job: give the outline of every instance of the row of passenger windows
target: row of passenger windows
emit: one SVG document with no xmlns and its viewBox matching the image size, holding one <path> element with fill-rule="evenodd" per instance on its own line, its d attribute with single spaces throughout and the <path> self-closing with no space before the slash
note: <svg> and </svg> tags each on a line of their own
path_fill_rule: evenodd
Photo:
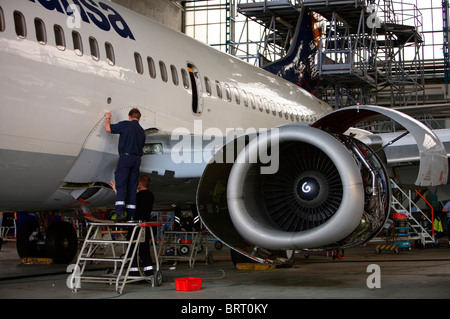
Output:
<svg viewBox="0 0 450 319">
<path fill-rule="evenodd" d="M 28 35 L 28 31 L 26 21 L 24 15 L 18 11 L 14 11 L 13 16 L 16 35 L 20 38 L 25 39 Z M 34 30 L 37 42 L 43 45 L 48 44 L 48 37 L 46 25 L 40 18 L 34 18 Z M 60 26 L 56 24 L 53 27 L 53 34 L 55 42 L 57 48 L 62 51 L 66 50 L 67 44 L 64 29 Z M 82 38 L 79 32 L 72 30 L 70 35 L 74 52 L 81 57 L 84 53 L 84 50 Z M 99 61 L 101 57 L 99 44 L 94 37 L 89 37 L 89 47 L 91 56 L 95 61 Z M 105 51 L 106 61 L 111 65 L 115 65 L 115 58 L 113 46 L 109 42 L 105 42 Z M 2 33 L 5 29 L 4 16 L 2 8 L 0 6 L 0 30 Z"/>
<path fill-rule="evenodd" d="M 237 88 L 226 83 L 222 84 L 217 80 L 213 82 L 206 75 L 203 78 L 205 92 L 209 96 L 213 95 L 212 88 L 215 87 L 216 95 L 220 100 L 224 98 L 231 103 L 234 95 L 234 102 L 239 105 L 242 103 L 245 107 L 249 107 L 276 116 L 283 117 L 287 120 L 298 121 L 312 121 L 316 118 L 312 116 L 302 116 L 297 113 L 295 109 L 288 107 Z M 169 82 L 169 74 L 174 85 L 178 86 L 180 82 L 177 68 L 173 65 L 169 66 L 170 74 L 164 61 L 158 61 L 158 67 L 161 80 L 165 82 Z M 34 29 L 37 42 L 45 46 L 48 41 L 48 37 L 45 23 L 39 18 L 34 18 Z M 27 27 L 25 19 L 22 13 L 18 11 L 14 11 L 14 16 L 15 32 L 19 38 L 27 38 Z M 53 31 L 56 47 L 60 50 L 64 51 L 67 47 L 65 33 L 62 27 L 55 24 L 53 27 Z M 77 55 L 82 56 L 84 52 L 82 37 L 77 31 L 71 30 L 71 41 L 73 45 L 73 50 Z M 100 48 L 97 40 L 93 37 L 89 37 L 89 47 L 91 56 L 95 61 L 99 61 L 101 57 Z M 116 64 L 113 46 L 108 42 L 104 43 L 106 60 L 110 66 Z M 147 57 L 147 64 L 148 72 L 151 78 L 156 79 L 158 71 L 155 61 L 151 57 Z M 140 54 L 135 51 L 134 56 L 136 70 L 140 75 L 144 74 L 144 65 L 143 60 Z M 189 76 L 188 72 L 183 68 L 181 68 L 181 80 L 182 84 L 185 89 L 190 89 Z M 0 6 L 0 33 L 5 30 L 4 14 Z"/>
<path fill-rule="evenodd" d="M 239 105 L 242 103 L 245 107 L 250 107 L 253 109 L 257 109 L 262 112 L 276 116 L 278 114 L 281 119 L 283 117 L 287 120 L 291 119 L 293 121 L 312 121 L 317 118 L 313 116 L 302 116 L 293 108 L 285 106 L 254 94 L 237 88 L 226 83 L 222 84 L 217 80 L 213 82 L 205 75 L 203 78 L 205 92 L 208 96 L 212 96 L 213 92 L 212 88 L 215 87 L 216 95 L 220 100 L 224 98 L 231 103 L 234 95 L 234 102 Z M 140 54 L 135 51 L 134 55 L 137 73 L 142 75 L 145 73 L 143 60 Z M 154 79 L 157 77 L 157 71 L 155 62 L 152 57 L 147 57 L 147 66 L 150 77 Z M 169 78 L 166 63 L 160 60 L 158 64 L 160 76 L 163 82 L 168 82 Z M 180 82 L 177 69 L 174 65 L 170 65 L 170 71 L 172 82 L 174 85 L 178 86 Z M 183 68 L 181 68 L 181 77 L 184 88 L 189 90 L 189 81 L 188 72 Z"/>
</svg>

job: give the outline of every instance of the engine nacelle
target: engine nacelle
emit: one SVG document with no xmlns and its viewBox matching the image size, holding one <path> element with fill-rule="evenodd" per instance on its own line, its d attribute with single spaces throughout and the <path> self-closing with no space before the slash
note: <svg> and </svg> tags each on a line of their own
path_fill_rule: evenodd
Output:
<svg viewBox="0 0 450 319">
<path fill-rule="evenodd" d="M 208 230 L 224 243 L 237 250 L 257 258 L 276 259 L 275 252 L 281 250 L 312 249 L 355 246 L 366 242 L 380 231 L 389 214 L 390 204 L 389 180 L 382 163 L 367 147 L 357 140 L 345 135 L 331 135 L 319 129 L 297 124 L 292 124 L 273 129 L 269 133 L 241 137 L 223 147 L 206 167 L 199 185 L 197 195 L 197 204 L 200 215 Z M 261 159 L 261 154 L 270 154 L 272 168 L 275 163 L 278 169 L 266 175 L 267 163 Z M 232 152 L 234 162 L 223 160 Z"/>
</svg>

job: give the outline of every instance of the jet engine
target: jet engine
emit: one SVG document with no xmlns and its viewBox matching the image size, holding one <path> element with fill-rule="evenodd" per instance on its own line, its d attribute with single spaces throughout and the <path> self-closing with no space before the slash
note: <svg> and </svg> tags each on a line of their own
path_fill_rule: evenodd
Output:
<svg viewBox="0 0 450 319">
<path fill-rule="evenodd" d="M 366 242 L 380 231 L 389 215 L 390 205 L 390 194 L 389 179 L 381 161 L 367 146 L 350 136 L 339 134 L 329 134 L 317 128 L 298 124 L 290 124 L 264 132 L 242 136 L 226 144 L 215 156 L 207 166 L 200 181 L 197 194 L 197 204 L 199 213 L 207 229 L 223 242 L 243 254 L 262 262 L 273 262 L 284 256 L 282 252 L 301 249 L 329 249 L 351 247 Z"/>
<path fill-rule="evenodd" d="M 309 126 L 298 124 L 290 124 L 267 131 L 244 135 L 229 142 L 217 153 L 205 168 L 197 189 L 197 208 L 205 226 L 220 240 L 238 252 L 259 262 L 277 262 L 287 258 L 293 250 L 306 249 L 325 249 L 347 248 L 363 244 L 379 233 L 389 216 L 391 195 L 389 177 L 379 156 L 365 144 L 346 133 L 353 125 L 371 116 L 387 116 L 405 128 L 406 132 L 414 137 L 420 158 L 416 185 L 423 187 L 447 184 L 448 175 L 448 161 L 445 147 L 433 131 L 418 121 L 396 110 L 368 105 L 363 106 L 357 105 L 332 112 Z M 383 148 L 395 143 L 396 139 L 376 150 L 389 160 Z"/>
</svg>

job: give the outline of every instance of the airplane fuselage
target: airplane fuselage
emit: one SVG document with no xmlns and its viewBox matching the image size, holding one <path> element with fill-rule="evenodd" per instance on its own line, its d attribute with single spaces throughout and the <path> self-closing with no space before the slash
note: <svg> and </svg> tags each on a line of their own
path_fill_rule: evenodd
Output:
<svg viewBox="0 0 450 319">
<path fill-rule="evenodd" d="M 299 87 L 263 70 L 250 65 L 110 2 L 102 1 L 72 0 L 49 1 L 31 0 L 11 1 L 1 0 L 0 5 L 1 13 L 0 40 L 0 88 L 1 92 L 0 145 L 0 210 L 38 210 L 75 208 L 88 202 L 96 206 L 111 204 L 113 192 L 103 186 L 112 179 L 117 158 L 117 136 L 106 133 L 103 128 L 104 112 L 112 112 L 112 123 L 124 120 L 130 108 L 137 107 L 142 111 L 141 125 L 144 129 L 168 135 L 179 127 L 193 133 L 202 134 L 209 128 L 215 128 L 225 134 L 228 128 L 270 128 L 291 122 L 310 122 L 332 111 L 327 105 Z M 152 165 L 157 162 L 155 155 L 144 155 L 141 172 L 164 176 L 164 167 Z M 101 191 L 96 194 L 95 200 L 86 193 L 96 184 Z M 180 165 L 181 176 L 188 177 L 185 166 Z M 80 12 L 71 16 L 73 8 L 78 8 Z M 197 131 L 200 122 L 203 132 Z M 172 178 L 178 178 L 176 169 Z"/>
</svg>

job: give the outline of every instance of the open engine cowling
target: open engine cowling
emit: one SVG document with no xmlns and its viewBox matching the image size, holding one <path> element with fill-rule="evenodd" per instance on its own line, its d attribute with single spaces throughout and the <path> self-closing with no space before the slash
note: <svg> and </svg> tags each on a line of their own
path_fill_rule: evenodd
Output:
<svg viewBox="0 0 450 319">
<path fill-rule="evenodd" d="M 224 146 L 206 167 L 198 187 L 197 204 L 200 216 L 210 232 L 227 245 L 245 254 L 261 260 L 275 259 L 276 251 L 282 250 L 348 247 L 362 244 L 380 231 L 389 214 L 390 194 L 388 178 L 381 162 L 367 147 L 357 140 L 345 135 L 331 135 L 319 129 L 294 123 L 270 131 L 238 138 Z M 271 159 L 268 164 L 267 157 Z"/>
</svg>

